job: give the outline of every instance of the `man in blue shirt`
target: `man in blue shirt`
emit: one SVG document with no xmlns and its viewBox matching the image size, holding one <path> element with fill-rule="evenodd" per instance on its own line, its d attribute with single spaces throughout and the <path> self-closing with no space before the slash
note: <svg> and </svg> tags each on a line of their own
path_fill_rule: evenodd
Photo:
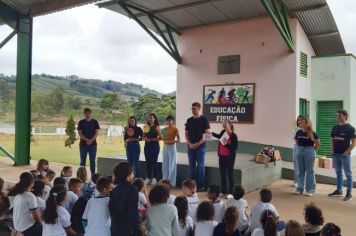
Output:
<svg viewBox="0 0 356 236">
<path fill-rule="evenodd" d="M 337 188 L 334 192 L 329 194 L 330 197 L 342 196 L 343 175 L 342 170 L 344 170 L 347 180 L 347 192 L 344 198 L 344 201 L 348 201 L 352 199 L 352 191 L 353 183 L 352 179 L 351 162 L 351 150 L 356 146 L 356 141 L 355 128 L 350 125 L 346 123 L 348 116 L 347 110 L 341 110 L 337 112 L 338 124 L 333 127 L 331 132 L 332 142 L 332 148 L 333 164 L 336 172 L 337 178 Z"/>
<path fill-rule="evenodd" d="M 97 144 L 96 139 L 99 133 L 100 128 L 99 124 L 97 120 L 91 118 L 91 109 L 89 108 L 85 108 L 84 111 L 84 119 L 80 120 L 77 127 L 78 133 L 80 137 L 80 142 L 79 146 L 80 152 L 80 166 L 85 166 L 86 162 L 87 154 L 89 154 L 90 164 L 90 170 L 92 175 L 95 174 L 95 163 L 97 148 Z"/>
</svg>

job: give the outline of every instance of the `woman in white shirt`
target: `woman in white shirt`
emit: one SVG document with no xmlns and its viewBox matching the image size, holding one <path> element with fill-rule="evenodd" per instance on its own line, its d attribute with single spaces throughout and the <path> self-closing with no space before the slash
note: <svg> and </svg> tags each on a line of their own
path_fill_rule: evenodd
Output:
<svg viewBox="0 0 356 236">
<path fill-rule="evenodd" d="M 217 222 L 213 220 L 215 215 L 214 208 L 213 204 L 209 201 L 204 201 L 199 204 L 199 205 L 197 209 L 196 218 L 197 220 L 195 228 L 195 236 L 213 236 L 213 232 L 215 227 L 218 223 Z"/>
<path fill-rule="evenodd" d="M 64 185 L 56 185 L 51 189 L 48 200 L 46 202 L 46 208 L 43 213 L 43 231 L 42 236 L 60 236 L 75 235 L 75 232 L 71 228 L 70 214 L 68 212 L 63 206 L 63 203 L 66 197 L 67 191 Z"/>
<path fill-rule="evenodd" d="M 184 196 L 179 196 L 175 198 L 174 204 L 176 207 L 178 211 L 179 229 L 179 236 L 187 236 L 191 235 L 194 231 L 194 226 L 193 219 L 189 216 L 188 215 L 188 201 L 186 197 Z"/>
<path fill-rule="evenodd" d="M 13 221 L 15 230 L 22 233 L 25 236 L 37 236 L 42 234 L 42 226 L 40 222 L 40 217 L 37 211 L 38 206 L 36 196 L 30 192 L 34 184 L 34 178 L 32 174 L 28 172 L 25 172 L 20 175 L 20 180 L 8 194 L 10 196 L 14 196 L 13 204 Z"/>
</svg>

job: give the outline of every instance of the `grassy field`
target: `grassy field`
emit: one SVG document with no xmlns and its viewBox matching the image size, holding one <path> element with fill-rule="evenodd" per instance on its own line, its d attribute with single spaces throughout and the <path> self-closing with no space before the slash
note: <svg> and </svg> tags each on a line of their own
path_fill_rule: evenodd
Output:
<svg viewBox="0 0 356 236">
<path fill-rule="evenodd" d="M 75 144 L 70 148 L 64 146 L 65 136 L 39 136 L 35 135 L 35 142 L 31 142 L 31 158 L 37 160 L 43 158 L 47 159 L 51 162 L 57 162 L 71 164 L 79 164 L 79 146 L 78 148 L 79 141 L 77 140 Z M 124 143 L 122 138 L 117 137 L 107 138 L 103 135 L 98 137 L 98 147 L 97 156 L 110 156 L 123 155 L 125 154 Z M 4 147 L 11 152 L 14 153 L 14 135 L 10 135 L 0 134 L 0 145 Z M 0 157 L 5 156 L 0 150 Z"/>
</svg>

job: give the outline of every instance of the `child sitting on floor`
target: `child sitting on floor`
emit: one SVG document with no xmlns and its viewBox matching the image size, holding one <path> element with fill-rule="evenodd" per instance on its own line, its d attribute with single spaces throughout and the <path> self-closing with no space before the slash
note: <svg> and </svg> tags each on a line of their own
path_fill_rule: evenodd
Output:
<svg viewBox="0 0 356 236">
<path fill-rule="evenodd" d="M 112 181 L 105 177 L 101 177 L 96 183 L 96 187 L 99 193 L 97 196 L 90 199 L 87 204 L 82 218 L 87 226 L 86 225 L 85 232 L 85 236 L 98 236 L 96 235 L 105 236 L 109 236 L 111 235 L 110 231 L 110 227 L 111 223 L 109 209 L 109 197 L 113 187 Z"/>
<path fill-rule="evenodd" d="M 187 197 L 188 203 L 188 216 L 190 216 L 193 220 L 195 223 L 196 219 L 196 213 L 199 202 L 199 199 L 197 194 L 196 193 L 196 185 L 195 181 L 190 179 L 187 179 L 182 182 L 182 191 L 183 195 Z"/>
<path fill-rule="evenodd" d="M 224 215 L 225 210 L 225 206 L 224 202 L 219 199 L 220 191 L 220 187 L 217 185 L 211 185 L 208 187 L 207 196 L 208 198 L 212 203 L 214 207 L 215 214 L 214 219 L 216 222 L 221 223 Z"/>
</svg>

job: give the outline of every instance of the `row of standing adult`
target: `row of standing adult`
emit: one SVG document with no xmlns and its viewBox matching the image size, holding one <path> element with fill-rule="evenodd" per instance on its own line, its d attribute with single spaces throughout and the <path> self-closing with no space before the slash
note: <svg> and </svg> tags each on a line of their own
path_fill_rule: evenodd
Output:
<svg viewBox="0 0 356 236">
<path fill-rule="evenodd" d="M 298 115 L 297 122 L 297 126 L 293 132 L 295 143 L 293 151 L 294 175 L 296 190 L 296 194 L 304 194 L 308 196 L 314 196 L 316 185 L 314 166 L 316 155 L 316 151 L 320 145 L 320 141 L 318 136 L 312 128 L 312 125 L 309 119 Z M 331 130 L 331 149 L 333 165 L 334 166 L 337 178 L 337 189 L 333 192 L 329 194 L 330 197 L 343 196 L 342 188 L 343 184 L 343 171 L 345 172 L 346 178 L 346 185 L 347 191 L 343 201 L 348 201 L 352 199 L 352 186 L 351 153 L 356 144 L 355 128 L 347 123 L 348 115 L 347 110 L 339 110 L 336 114 L 338 122 Z"/>
<path fill-rule="evenodd" d="M 176 185 L 177 166 L 176 149 L 176 143 L 180 143 L 180 138 L 178 130 L 174 125 L 174 116 L 167 116 L 167 127 L 161 130 L 157 117 L 153 112 L 147 116 L 147 124 L 142 128 L 138 126 L 136 118 L 132 115 L 128 120 L 128 124 L 125 130 L 124 138 L 126 145 L 126 154 L 128 162 L 134 167 L 134 173 L 136 177 L 141 177 L 140 162 L 139 158 L 141 151 L 139 141 L 143 140 L 145 142 L 144 149 L 144 153 L 146 161 L 146 184 L 153 184 L 157 183 L 158 176 L 158 157 L 160 150 L 159 140 L 164 140 L 162 170 L 163 178 L 171 180 L 172 186 Z M 218 151 L 222 188 L 222 194 L 231 193 L 234 185 L 233 171 L 238 143 L 237 135 L 234 132 L 233 124 L 229 121 L 224 121 L 222 125 L 224 129 L 219 133 L 211 132 L 209 123 L 206 117 L 201 115 L 201 106 L 199 102 L 194 102 L 191 108 L 193 116 L 187 119 L 185 126 L 185 136 L 187 143 L 187 151 L 189 162 L 190 178 L 195 180 L 197 184 L 197 191 L 204 191 L 205 183 L 205 163 L 206 145 L 205 136 L 213 136 L 220 139 L 226 133 L 228 136 L 225 143 L 219 142 Z M 95 162 L 97 146 L 96 139 L 100 129 L 99 122 L 91 117 L 91 110 L 85 107 L 83 120 L 79 121 L 77 129 L 80 137 L 80 165 L 85 166 L 87 153 L 89 154 L 91 174 L 95 174 Z"/>
</svg>

